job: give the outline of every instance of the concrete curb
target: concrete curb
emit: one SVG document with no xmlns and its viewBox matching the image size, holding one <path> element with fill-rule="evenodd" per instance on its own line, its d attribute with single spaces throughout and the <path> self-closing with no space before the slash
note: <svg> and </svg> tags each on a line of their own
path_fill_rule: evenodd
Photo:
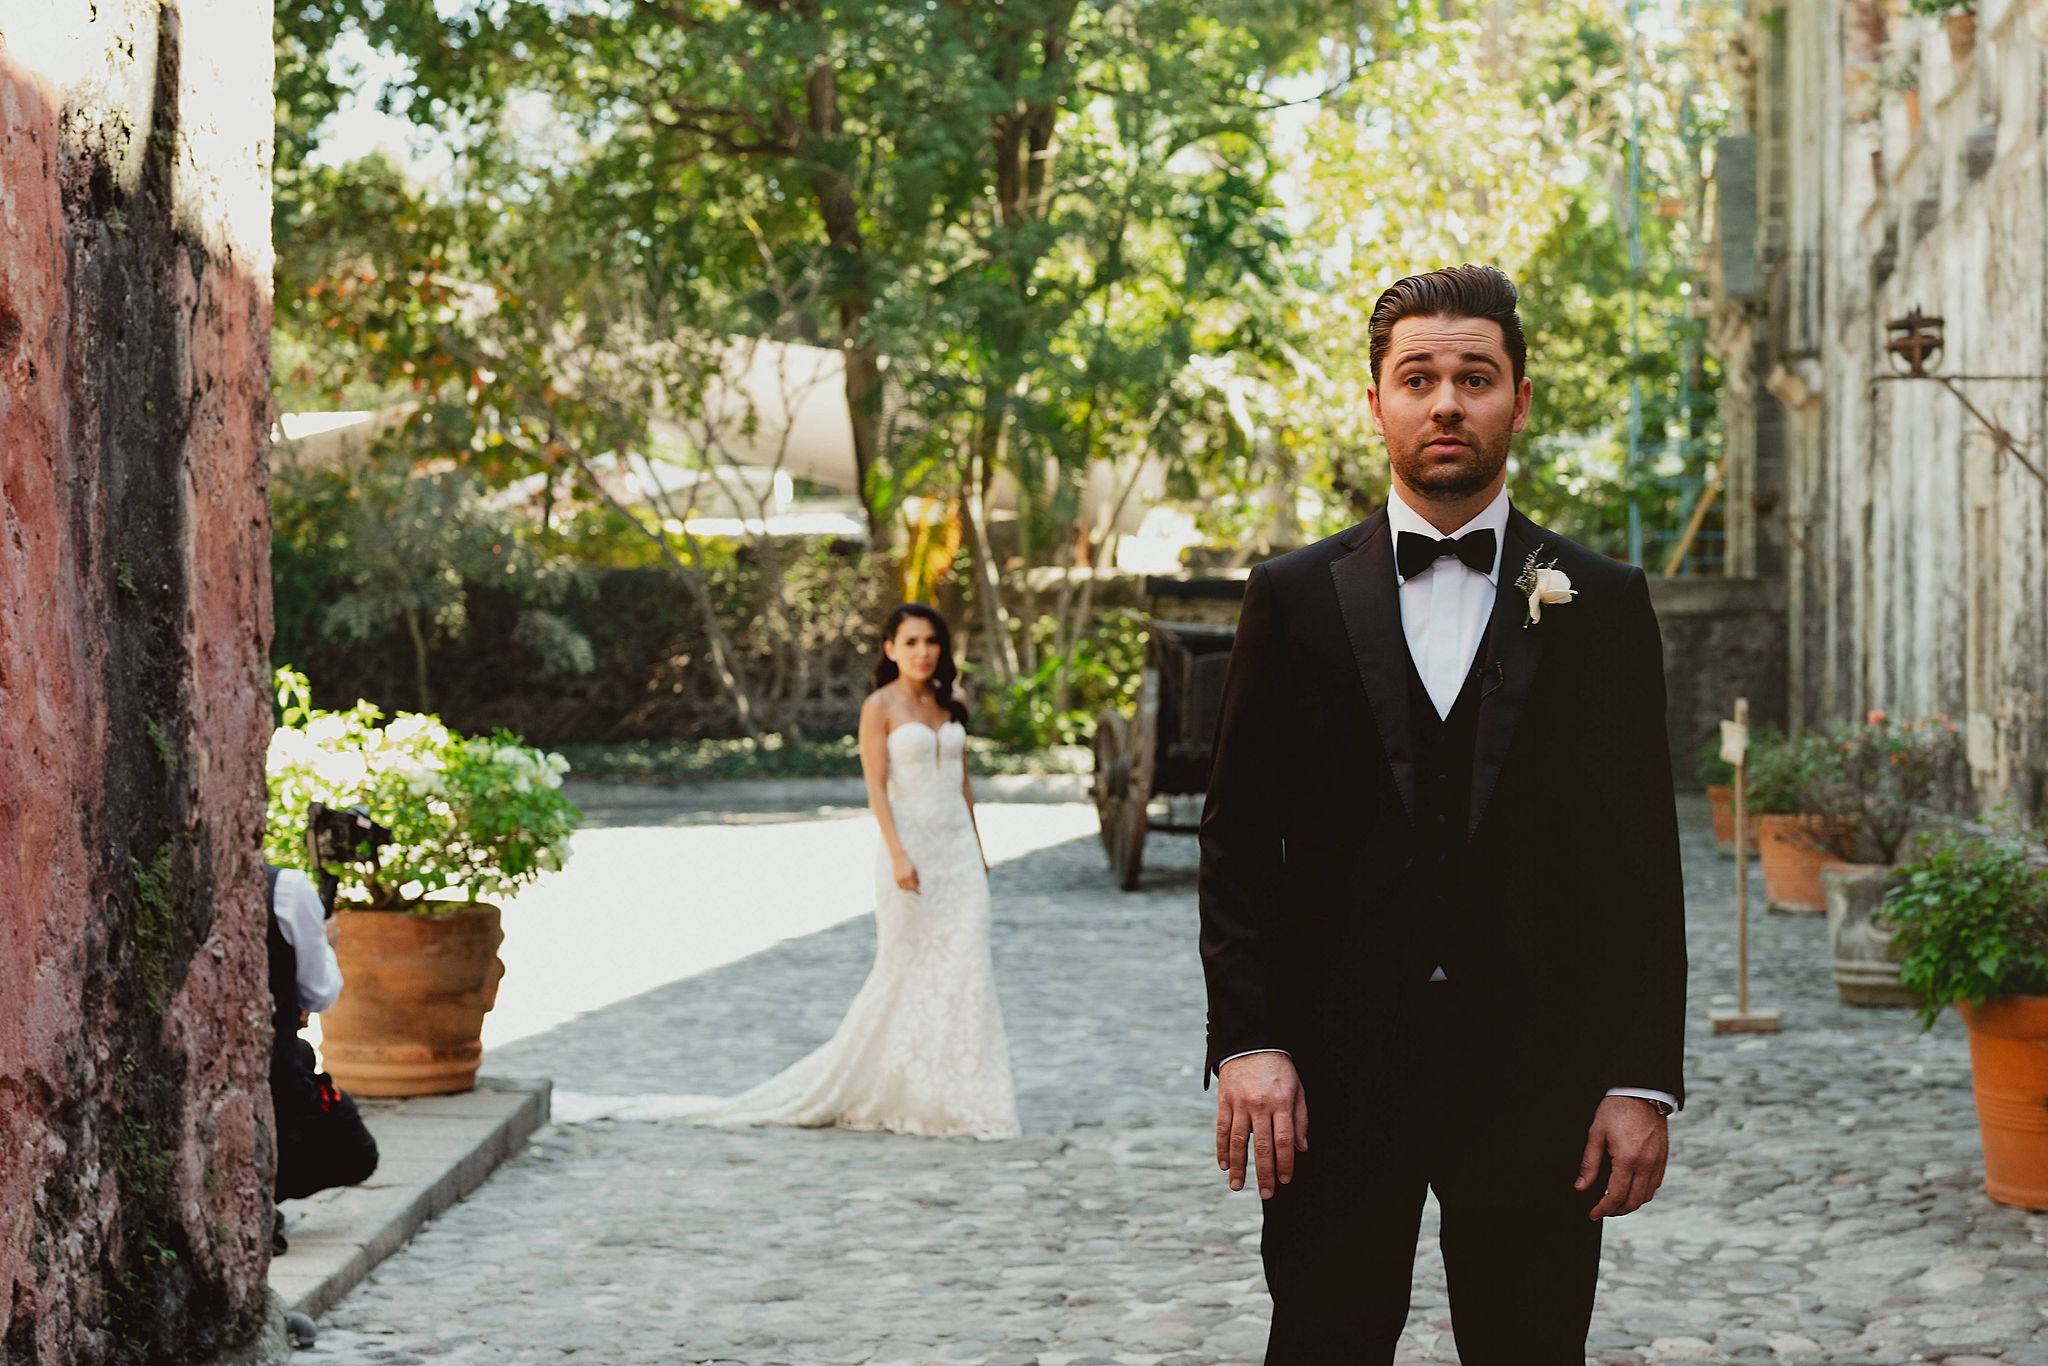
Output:
<svg viewBox="0 0 2048 1366">
<path fill-rule="evenodd" d="M 360 1101 L 366 1124 L 379 1144 L 379 1169 L 369 1182 L 286 1203 L 288 1252 L 271 1263 L 268 1282 L 286 1307 L 318 1318 L 361 1282 L 377 1264 L 403 1247 L 422 1226 L 482 1185 L 502 1161 L 518 1153 L 532 1134 L 549 1121 L 552 1082 L 479 1078 L 476 1090 L 458 1095 L 421 1097 L 394 1102 Z"/>
</svg>

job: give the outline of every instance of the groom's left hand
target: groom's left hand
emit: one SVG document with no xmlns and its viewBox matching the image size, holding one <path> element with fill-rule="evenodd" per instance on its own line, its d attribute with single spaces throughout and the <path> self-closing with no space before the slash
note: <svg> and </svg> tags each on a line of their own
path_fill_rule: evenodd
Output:
<svg viewBox="0 0 2048 1366">
<path fill-rule="evenodd" d="M 1611 1096 L 1603 1099 L 1592 1122 L 1575 1189 L 1585 1192 L 1598 1178 L 1604 1156 L 1611 1166 L 1605 1193 L 1589 1214 L 1594 1221 L 1629 1214 L 1649 1202 L 1663 1181 L 1669 1150 L 1667 1120 L 1654 1106 L 1632 1096 Z"/>
</svg>

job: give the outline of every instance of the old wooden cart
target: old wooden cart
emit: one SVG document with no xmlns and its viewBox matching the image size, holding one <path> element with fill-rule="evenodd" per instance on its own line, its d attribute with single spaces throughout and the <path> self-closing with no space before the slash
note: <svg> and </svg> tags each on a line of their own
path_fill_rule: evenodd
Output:
<svg viewBox="0 0 2048 1366">
<path fill-rule="evenodd" d="M 1198 796 L 1206 791 L 1228 657 L 1235 634 L 1235 625 L 1167 621 L 1152 612 L 1132 614 L 1149 632 L 1134 716 L 1127 717 L 1107 708 L 1098 715 L 1093 735 L 1094 769 L 1093 796 L 1098 809 L 1102 839 L 1119 888 L 1130 891 L 1138 886 L 1147 832 L 1194 833 L 1197 825 L 1172 819 L 1172 798 Z M 1241 600 L 1245 586 L 1241 578 L 1182 578 L 1148 577 L 1144 591 L 1156 610 L 1160 599 Z M 1168 818 L 1154 821 L 1152 803 L 1168 798 Z"/>
</svg>

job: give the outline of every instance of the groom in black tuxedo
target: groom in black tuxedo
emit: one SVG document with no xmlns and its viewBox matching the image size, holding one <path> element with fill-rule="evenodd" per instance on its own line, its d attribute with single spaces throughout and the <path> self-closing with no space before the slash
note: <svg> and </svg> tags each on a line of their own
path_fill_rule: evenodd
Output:
<svg viewBox="0 0 2048 1366">
<path fill-rule="evenodd" d="M 1666 1116 L 1682 1102 L 1683 907 L 1659 636 L 1644 575 L 1541 528 L 1507 504 L 1504 463 L 1532 396 L 1514 286 L 1493 268 L 1465 266 L 1402 279 L 1381 294 L 1370 320 L 1371 405 L 1394 475 L 1389 507 L 1343 534 L 1261 565 L 1250 575 L 1229 669 L 1201 835 L 1200 942 L 1209 995 L 1209 1068 L 1218 1078 L 1217 1160 L 1241 1190 L 1249 1151 L 1265 1206 L 1264 1260 L 1274 1308 L 1268 1363 L 1389 1363 L 1405 1320 L 1424 1189 L 1437 1193 L 1455 1339 L 1467 1366 L 1581 1366 L 1598 1271 L 1601 1222 L 1649 1201 L 1666 1167 Z"/>
</svg>

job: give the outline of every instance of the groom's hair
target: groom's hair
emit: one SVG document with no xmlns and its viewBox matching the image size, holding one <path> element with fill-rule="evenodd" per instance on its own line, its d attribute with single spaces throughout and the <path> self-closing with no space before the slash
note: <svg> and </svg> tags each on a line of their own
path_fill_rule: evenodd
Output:
<svg viewBox="0 0 2048 1366">
<path fill-rule="evenodd" d="M 1516 385 L 1524 378 L 1527 347 L 1517 310 L 1518 292 L 1506 274 L 1492 266 L 1465 264 L 1405 277 L 1386 288 L 1375 302 L 1369 321 L 1369 360 L 1374 384 L 1378 383 L 1395 324 L 1405 317 L 1467 317 L 1489 320 L 1500 326 Z"/>
</svg>

